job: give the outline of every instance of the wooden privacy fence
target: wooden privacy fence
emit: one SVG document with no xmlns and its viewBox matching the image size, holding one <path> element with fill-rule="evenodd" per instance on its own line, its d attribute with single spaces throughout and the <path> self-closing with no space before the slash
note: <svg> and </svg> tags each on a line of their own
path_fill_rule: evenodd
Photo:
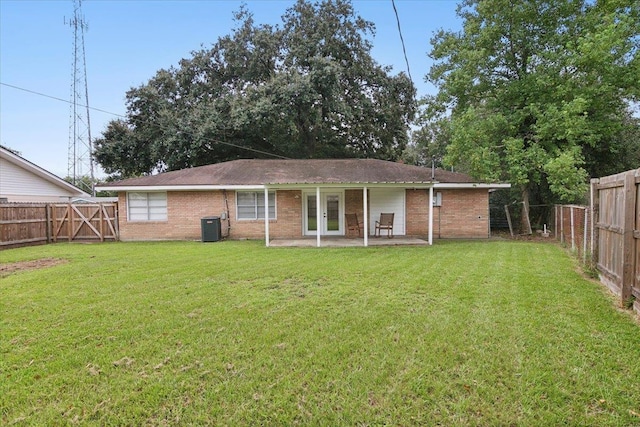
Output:
<svg viewBox="0 0 640 427">
<path fill-rule="evenodd" d="M 118 239 L 118 216 L 117 203 L 75 204 L 48 203 L 44 204 L 36 203 L 2 203 L 0 207 L 0 248 L 41 243 L 54 243 L 60 241 L 101 241 Z"/>
<path fill-rule="evenodd" d="M 596 232 L 596 237 L 594 257 L 602 282 L 612 290 L 620 299 L 621 305 L 627 305 L 635 298 L 634 309 L 640 312 L 640 169 L 591 180 L 591 205 Z"/>
</svg>

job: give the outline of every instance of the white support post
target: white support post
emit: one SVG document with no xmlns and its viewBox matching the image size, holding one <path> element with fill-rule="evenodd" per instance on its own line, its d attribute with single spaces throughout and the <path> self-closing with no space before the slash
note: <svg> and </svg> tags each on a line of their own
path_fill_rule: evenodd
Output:
<svg viewBox="0 0 640 427">
<path fill-rule="evenodd" d="M 369 222 L 368 205 L 368 195 L 367 186 L 363 187 L 363 212 L 364 220 L 363 224 L 364 232 L 364 246 L 367 247 L 368 245 Z"/>
<path fill-rule="evenodd" d="M 429 201 L 428 199 L 429 207 L 429 221 L 428 240 L 428 244 L 431 245 L 433 244 L 433 198 L 434 194 L 433 187 L 432 185 L 430 188 L 429 186 Z"/>
<path fill-rule="evenodd" d="M 320 237 L 321 231 L 322 219 L 321 206 L 320 191 L 320 187 L 316 187 L 316 229 L 317 247 L 321 247 L 321 235 Z"/>
<path fill-rule="evenodd" d="M 265 235 L 266 247 L 270 247 L 270 242 L 269 221 L 269 206 L 268 189 L 266 186 L 264 190 L 265 210 Z"/>
</svg>

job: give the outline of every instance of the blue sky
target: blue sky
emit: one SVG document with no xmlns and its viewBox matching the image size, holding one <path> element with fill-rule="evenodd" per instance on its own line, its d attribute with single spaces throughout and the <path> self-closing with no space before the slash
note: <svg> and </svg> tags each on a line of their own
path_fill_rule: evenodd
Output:
<svg viewBox="0 0 640 427">
<path fill-rule="evenodd" d="M 232 12 L 239 9 L 241 2 L 228 0 L 173 1 L 135 0 L 85 0 L 82 4 L 83 15 L 89 27 L 85 35 L 86 64 L 90 106 L 125 116 L 125 94 L 127 90 L 145 83 L 160 69 L 175 65 L 193 51 L 211 45 L 234 28 Z M 73 16 L 73 0 L 0 0 L 0 82 L 38 92 L 66 100 L 70 99 L 72 68 L 73 30 L 63 22 Z M 0 85 L 0 143 L 18 151 L 28 160 L 62 177 L 67 174 L 70 107 L 67 103 Z M 433 92 L 434 88 L 423 80 L 431 64 L 427 54 L 431 49 L 429 40 L 438 28 L 457 29 L 462 25 L 455 13 L 456 2 L 449 0 L 396 0 L 412 76 L 420 96 Z M 376 36 L 372 40 L 374 57 L 380 64 L 393 66 L 393 74 L 407 70 L 391 0 L 356 0 L 352 3 L 359 14 L 376 25 Z M 294 0 L 245 1 L 257 23 L 281 23 L 280 17 Z M 99 137 L 109 121 L 117 117 L 93 109 L 90 113 L 92 138 Z"/>
</svg>

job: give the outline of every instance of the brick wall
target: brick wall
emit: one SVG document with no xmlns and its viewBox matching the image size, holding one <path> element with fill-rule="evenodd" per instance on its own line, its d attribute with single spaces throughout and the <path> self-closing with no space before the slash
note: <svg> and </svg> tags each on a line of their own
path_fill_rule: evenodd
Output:
<svg viewBox="0 0 640 427">
<path fill-rule="evenodd" d="M 362 222 L 364 221 L 363 200 L 363 191 L 360 189 L 346 189 L 344 194 L 345 212 L 350 214 L 354 212 L 357 216 L 359 221 Z"/>
<path fill-rule="evenodd" d="M 126 192 L 119 193 L 119 201 L 120 210 L 119 223 L 121 240 L 201 240 L 201 218 L 207 216 L 220 216 L 225 210 L 225 195 L 223 191 L 184 191 L 182 192 L 167 192 L 167 221 L 129 222 L 127 216 Z M 277 220 L 270 220 L 270 237 L 275 238 L 293 238 L 302 236 L 302 207 L 301 192 L 296 190 L 282 190 L 277 192 L 276 200 Z M 234 239 L 246 238 L 253 239 L 264 239 L 264 220 L 236 220 L 236 197 L 234 191 L 226 191 L 226 198 L 229 209 L 229 220 L 221 220 L 222 230 L 222 235 Z"/>
<path fill-rule="evenodd" d="M 435 190 L 442 193 L 442 206 L 433 208 L 434 238 L 487 238 L 489 234 L 489 218 L 488 191 L 484 189 L 466 189 L 464 190 Z M 406 234 L 412 236 L 428 236 L 429 190 L 406 190 L 406 209 L 407 213 L 406 226 Z"/>
<path fill-rule="evenodd" d="M 429 190 L 406 190 L 406 196 L 405 200 L 406 210 L 406 235 L 411 236 L 428 236 L 429 208 Z"/>
<path fill-rule="evenodd" d="M 487 189 L 465 189 L 463 190 L 437 190 L 442 192 L 442 207 L 434 207 L 434 238 L 489 238 L 489 194 Z"/>
<path fill-rule="evenodd" d="M 138 222 L 129 222 L 127 218 L 126 193 L 119 193 L 120 214 L 119 219 L 120 235 L 122 240 L 201 240 L 201 218 L 207 216 L 220 216 L 225 210 L 225 194 L 221 191 L 194 191 L 190 192 L 167 192 L 168 221 Z M 439 190 L 442 194 L 442 207 L 434 207 L 434 238 L 487 238 L 489 234 L 488 191 L 480 189 L 469 189 L 465 190 Z M 275 238 L 302 238 L 303 205 L 302 194 L 300 190 L 278 190 L 276 198 L 277 220 L 270 220 L 270 237 Z M 424 237 L 428 235 L 429 190 L 406 190 L 406 235 Z M 229 209 L 229 220 L 222 220 L 222 234 L 232 239 L 264 239 L 264 220 L 236 220 L 236 197 L 234 191 L 226 191 L 226 197 Z M 362 189 L 345 190 L 345 213 L 357 213 L 359 220 L 363 222 Z"/>
</svg>

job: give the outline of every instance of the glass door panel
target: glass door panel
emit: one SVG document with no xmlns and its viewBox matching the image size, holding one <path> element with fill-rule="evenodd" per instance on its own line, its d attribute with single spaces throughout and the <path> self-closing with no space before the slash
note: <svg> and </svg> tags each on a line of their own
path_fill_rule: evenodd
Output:
<svg viewBox="0 0 640 427">
<path fill-rule="evenodd" d="M 340 229 L 340 214 L 339 216 L 340 208 L 339 203 L 340 199 L 339 195 L 326 195 L 325 201 L 326 209 L 325 232 L 338 232 Z"/>
<path fill-rule="evenodd" d="M 317 231 L 317 214 L 316 195 L 307 195 L 307 231 Z"/>
<path fill-rule="evenodd" d="M 317 199 L 315 194 L 309 194 L 305 195 L 305 210 L 304 217 L 305 215 L 304 235 L 315 235 L 318 231 L 323 235 L 340 235 L 342 232 L 342 225 L 341 216 L 343 211 L 341 206 L 342 202 L 342 198 L 341 194 L 331 193 L 321 193 L 320 202 L 320 224 L 318 224 L 317 213 Z"/>
</svg>

